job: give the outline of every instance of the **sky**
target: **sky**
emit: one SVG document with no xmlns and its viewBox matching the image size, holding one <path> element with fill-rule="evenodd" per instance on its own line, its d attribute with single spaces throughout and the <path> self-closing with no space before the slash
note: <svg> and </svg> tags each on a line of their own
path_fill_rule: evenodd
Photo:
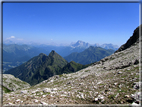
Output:
<svg viewBox="0 0 142 107">
<path fill-rule="evenodd" d="M 135 28 L 139 26 L 139 3 L 3 3 L 3 41 L 15 41 L 23 43 L 33 42 L 37 43 L 46 44 L 69 44 L 73 42 L 77 42 L 79 40 L 92 44 L 99 43 L 99 44 L 110 43 L 120 46 L 126 42 L 132 35 Z"/>
</svg>

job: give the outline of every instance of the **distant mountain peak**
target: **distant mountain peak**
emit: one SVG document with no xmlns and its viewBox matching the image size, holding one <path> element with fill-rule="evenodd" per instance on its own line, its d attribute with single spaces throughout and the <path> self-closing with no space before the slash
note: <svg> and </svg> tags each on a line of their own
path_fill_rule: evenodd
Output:
<svg viewBox="0 0 142 107">
<path fill-rule="evenodd" d="M 79 44 L 84 44 L 86 42 L 84 42 L 80 40 L 79 40 L 74 44 L 81 45 Z"/>
<path fill-rule="evenodd" d="M 32 85 L 34 85 L 52 76 L 60 73 L 59 70 L 65 66 L 68 62 L 57 53 L 53 50 L 52 50 L 49 55 L 50 56 L 45 55 L 47 54 L 41 53 L 39 55 L 32 58 L 28 61 L 17 67 L 9 70 L 4 73 L 9 74 L 11 74 L 15 76 L 16 78 L 20 78 L 20 79 L 29 83 Z"/>
<path fill-rule="evenodd" d="M 54 50 L 50 51 L 54 53 L 55 51 Z"/>
<path fill-rule="evenodd" d="M 77 43 L 86 43 L 80 40 L 78 40 Z"/>
<path fill-rule="evenodd" d="M 71 47 L 75 48 L 76 47 L 85 47 L 87 48 L 91 45 L 88 43 L 84 42 L 80 40 L 77 41 L 77 42 L 71 45 Z"/>
<path fill-rule="evenodd" d="M 40 53 L 39 56 L 48 56 L 46 54 L 42 53 Z"/>
<path fill-rule="evenodd" d="M 94 46 L 90 46 L 89 48 L 96 48 Z"/>
<path fill-rule="evenodd" d="M 53 49 L 49 54 L 49 56 L 53 56 L 58 55 Z"/>
<path fill-rule="evenodd" d="M 69 62 L 72 63 L 76 63 L 73 61 Z"/>
<path fill-rule="evenodd" d="M 50 52 L 53 54 L 57 53 L 53 50 Z"/>
<path fill-rule="evenodd" d="M 86 42 L 84 42 L 80 40 L 79 39 L 76 43 L 72 43 L 71 46 L 71 48 L 82 48 L 86 49 L 91 46 L 97 47 L 101 47 L 105 49 L 111 49 L 116 50 L 120 47 L 118 46 L 110 43 L 106 43 L 101 45 L 97 43 L 95 44 L 90 44 Z"/>
</svg>

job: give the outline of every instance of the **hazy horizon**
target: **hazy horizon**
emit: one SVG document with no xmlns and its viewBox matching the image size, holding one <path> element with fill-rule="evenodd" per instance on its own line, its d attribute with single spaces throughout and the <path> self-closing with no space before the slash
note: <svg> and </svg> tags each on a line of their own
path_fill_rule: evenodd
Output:
<svg viewBox="0 0 142 107">
<path fill-rule="evenodd" d="M 44 44 L 69 44 L 73 42 L 77 42 L 79 40 L 83 41 L 90 44 L 94 44 L 96 43 L 100 44 L 109 43 L 120 46 L 126 42 L 132 35 L 134 30 L 139 24 L 139 3 L 3 3 L 3 41 L 11 41 L 27 43 L 30 42 Z"/>
<path fill-rule="evenodd" d="M 12 44 L 25 45 L 34 45 L 32 46 L 39 45 L 45 45 L 58 46 L 72 46 L 70 45 L 75 44 L 79 41 L 80 41 L 82 40 L 80 40 L 66 44 L 62 43 L 61 44 L 53 43 L 45 43 L 31 42 L 22 42 L 24 43 L 20 42 L 14 41 L 16 42 L 12 41 L 3 41 L 3 44 L 7 44 L 8 45 Z M 92 44 L 88 43 L 91 45 L 99 45 L 100 46 L 105 44 L 109 44 L 116 45 L 114 46 L 120 47 L 121 45 L 120 46 L 115 44 L 109 43 L 105 43 L 101 44 L 97 43 Z M 86 43 L 87 43 L 89 42 L 84 42 Z M 85 41 L 82 41 L 83 42 Z M 123 44 L 122 43 L 122 45 L 123 45 Z"/>
</svg>

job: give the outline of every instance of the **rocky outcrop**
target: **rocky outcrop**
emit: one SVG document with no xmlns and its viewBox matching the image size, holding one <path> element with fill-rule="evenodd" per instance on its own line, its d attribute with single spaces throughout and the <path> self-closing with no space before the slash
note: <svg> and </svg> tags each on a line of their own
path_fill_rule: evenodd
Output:
<svg viewBox="0 0 142 107">
<path fill-rule="evenodd" d="M 120 47 L 115 53 L 118 52 L 122 51 L 128 48 L 132 45 L 137 42 L 139 42 L 139 29 L 141 28 L 141 33 L 142 31 L 142 30 L 141 26 L 137 27 L 134 31 L 133 35 L 129 38 L 127 42 Z"/>
<path fill-rule="evenodd" d="M 29 88 L 30 86 L 31 85 L 23 81 L 18 78 L 16 78 L 12 75 L 8 74 L 3 74 L 3 82 L 2 86 L 11 91 L 14 91 L 26 88 Z M 4 91 L 5 93 L 5 90 Z"/>
</svg>

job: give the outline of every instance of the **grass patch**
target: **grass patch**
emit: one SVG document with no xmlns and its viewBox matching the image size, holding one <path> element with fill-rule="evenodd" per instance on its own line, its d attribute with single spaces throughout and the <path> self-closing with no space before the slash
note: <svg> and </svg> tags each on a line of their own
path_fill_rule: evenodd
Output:
<svg viewBox="0 0 142 107">
<path fill-rule="evenodd" d="M 6 89 L 3 85 L 2 87 L 4 92 L 6 93 L 13 92 L 7 88 Z"/>
<path fill-rule="evenodd" d="M 112 94 L 108 96 L 109 99 L 113 99 L 114 101 L 115 95 L 112 95 Z"/>
<path fill-rule="evenodd" d="M 100 86 L 104 86 L 106 84 L 99 84 Z"/>
<path fill-rule="evenodd" d="M 91 71 L 89 70 L 85 70 L 85 72 Z"/>
</svg>

